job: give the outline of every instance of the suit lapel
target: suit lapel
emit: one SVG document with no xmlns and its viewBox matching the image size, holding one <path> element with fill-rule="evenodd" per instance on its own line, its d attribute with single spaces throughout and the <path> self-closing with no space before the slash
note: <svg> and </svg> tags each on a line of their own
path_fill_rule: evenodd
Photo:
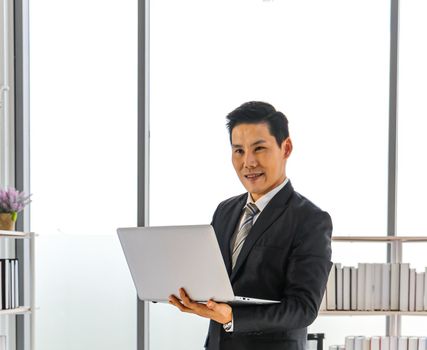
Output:
<svg viewBox="0 0 427 350">
<path fill-rule="evenodd" d="M 286 207 L 287 202 L 293 192 L 293 187 L 289 181 L 270 201 L 265 208 L 260 214 L 251 230 L 247 236 L 230 277 L 231 282 L 233 282 L 239 270 L 242 266 L 252 248 L 256 242 L 263 234 L 278 218 L 282 214 Z M 230 254 L 228 254 L 228 259 L 230 259 Z M 241 213 L 242 208 L 240 208 Z"/>
<path fill-rule="evenodd" d="M 239 219 L 240 219 L 242 211 L 247 199 L 247 194 L 241 196 L 237 199 L 237 203 L 232 206 L 232 210 L 226 212 L 223 222 L 224 228 L 224 235 L 220 237 L 219 242 L 220 247 L 224 260 L 229 277 L 231 273 L 231 260 L 230 241 L 232 236 L 234 232 Z"/>
</svg>

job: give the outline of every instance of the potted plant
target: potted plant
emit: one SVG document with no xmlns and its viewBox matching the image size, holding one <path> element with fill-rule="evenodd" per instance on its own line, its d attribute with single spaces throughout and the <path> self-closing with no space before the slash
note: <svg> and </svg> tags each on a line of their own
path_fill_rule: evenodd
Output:
<svg viewBox="0 0 427 350">
<path fill-rule="evenodd" d="M 21 192 L 11 187 L 7 190 L 0 188 L 0 230 L 15 230 L 15 225 L 19 212 L 23 210 L 25 206 L 31 202 L 30 198 L 31 194 L 26 196 L 24 192 Z"/>
</svg>

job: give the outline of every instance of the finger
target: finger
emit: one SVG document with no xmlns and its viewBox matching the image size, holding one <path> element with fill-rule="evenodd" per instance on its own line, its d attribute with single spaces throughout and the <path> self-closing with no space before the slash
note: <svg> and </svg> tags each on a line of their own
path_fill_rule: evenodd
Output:
<svg viewBox="0 0 427 350">
<path fill-rule="evenodd" d="M 192 301 L 187 294 L 184 288 L 180 288 L 180 290 L 179 291 L 182 302 L 187 308 L 194 309 L 198 307 L 198 305 L 197 303 Z"/>
<path fill-rule="evenodd" d="M 215 308 L 216 310 L 218 304 L 212 300 L 209 300 L 206 305 L 209 309 L 215 311 Z"/>
<path fill-rule="evenodd" d="M 172 306 L 173 305 L 179 309 L 180 311 L 185 312 L 191 312 L 192 314 L 192 310 L 188 308 L 180 302 L 178 298 L 173 295 L 172 294 L 169 298 L 169 302 Z"/>
</svg>

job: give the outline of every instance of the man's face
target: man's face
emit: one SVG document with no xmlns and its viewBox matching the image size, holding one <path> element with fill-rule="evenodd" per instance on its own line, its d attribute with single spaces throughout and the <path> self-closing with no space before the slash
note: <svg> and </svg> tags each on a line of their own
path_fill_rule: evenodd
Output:
<svg viewBox="0 0 427 350">
<path fill-rule="evenodd" d="M 283 141 L 281 146 L 279 147 L 274 136 L 270 134 L 267 123 L 260 123 L 258 124 L 239 124 L 233 128 L 231 137 L 232 145 L 232 163 L 239 178 L 246 190 L 251 194 L 254 201 L 258 200 L 262 196 L 283 182 L 286 177 L 285 171 L 286 161 L 290 155 L 292 150 L 292 143 L 289 137 Z"/>
</svg>

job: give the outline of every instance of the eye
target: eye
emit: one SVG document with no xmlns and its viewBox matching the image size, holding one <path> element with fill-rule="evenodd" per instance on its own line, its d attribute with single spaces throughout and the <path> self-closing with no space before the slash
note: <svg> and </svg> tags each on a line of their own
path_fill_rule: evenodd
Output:
<svg viewBox="0 0 427 350">
<path fill-rule="evenodd" d="M 243 150 L 241 149 L 235 149 L 234 153 L 239 154 L 243 154 Z"/>
<path fill-rule="evenodd" d="M 265 147 L 259 146 L 255 148 L 256 153 L 258 151 L 260 151 L 265 149 Z"/>
</svg>

